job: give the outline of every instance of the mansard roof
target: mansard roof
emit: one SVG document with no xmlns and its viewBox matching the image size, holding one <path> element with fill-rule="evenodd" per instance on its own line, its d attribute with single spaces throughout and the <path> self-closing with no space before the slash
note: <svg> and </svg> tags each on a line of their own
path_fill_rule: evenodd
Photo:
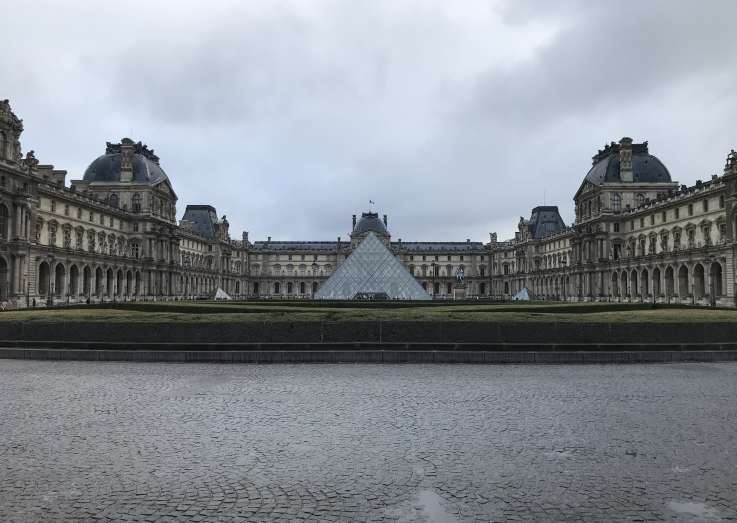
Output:
<svg viewBox="0 0 737 523">
<path fill-rule="evenodd" d="M 369 212 L 367 213 L 362 213 L 361 219 L 356 224 L 352 231 L 352 235 L 361 235 L 369 232 L 373 232 L 381 236 L 388 236 L 389 234 L 384 223 L 379 217 L 378 213 Z"/>
<path fill-rule="evenodd" d="M 428 252 L 432 251 L 443 252 L 449 251 L 458 252 L 466 252 L 483 250 L 485 245 L 481 242 L 403 242 L 391 242 L 392 248 L 400 248 L 407 251 Z"/>
<path fill-rule="evenodd" d="M 558 206 L 538 206 L 532 209 L 530 220 L 527 223 L 530 228 L 531 238 L 538 239 L 561 230 L 565 229 L 565 224 L 559 213 Z"/>
<path fill-rule="evenodd" d="M 182 221 L 191 222 L 194 232 L 203 237 L 209 239 L 215 239 L 215 225 L 218 221 L 217 213 L 214 207 L 207 205 L 187 205 Z"/>
<path fill-rule="evenodd" d="M 132 173 L 132 182 L 156 184 L 169 179 L 159 164 L 159 157 L 155 155 L 153 150 L 140 142 L 136 143 L 129 139 L 125 138 L 119 143 L 115 144 L 108 142 L 106 148 L 106 153 L 95 159 L 85 171 L 83 179 L 88 182 L 121 182 L 121 145 L 129 145 L 133 147 L 133 154 L 131 159 Z"/>
<path fill-rule="evenodd" d="M 269 241 L 255 241 L 253 244 L 253 249 L 258 250 L 281 250 L 288 251 L 292 250 L 296 251 L 311 250 L 334 250 L 338 248 L 338 243 L 335 241 Z M 349 246 L 350 242 L 341 242 L 341 246 Z"/>
<path fill-rule="evenodd" d="M 632 183 L 668 183 L 672 182 L 670 173 L 663 163 L 653 155 L 649 154 L 647 141 L 640 144 L 632 143 Z M 592 158 L 593 165 L 585 177 L 586 180 L 597 185 L 604 183 L 623 183 L 620 174 L 620 150 L 622 146 L 618 143 L 612 142 L 601 150 Z"/>
</svg>

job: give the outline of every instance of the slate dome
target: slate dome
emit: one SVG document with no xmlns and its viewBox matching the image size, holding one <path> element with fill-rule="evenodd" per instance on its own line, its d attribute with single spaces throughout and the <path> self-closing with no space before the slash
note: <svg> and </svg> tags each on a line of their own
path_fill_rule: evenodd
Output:
<svg viewBox="0 0 737 523">
<path fill-rule="evenodd" d="M 656 156 L 649 154 L 647 141 L 640 144 L 632 144 L 632 183 L 672 183 L 671 176 L 667 168 Z M 597 185 L 609 182 L 622 182 L 620 174 L 620 144 L 612 142 L 592 158 L 594 164 L 586 176 L 586 180 Z"/>
<path fill-rule="evenodd" d="M 389 234 L 384 223 L 379 217 L 378 213 L 367 212 L 369 213 L 362 213 L 361 219 L 356 224 L 351 235 L 361 235 L 369 232 L 373 232 L 382 236 L 388 236 Z"/>
<path fill-rule="evenodd" d="M 89 182 L 121 182 L 122 145 L 132 148 L 131 161 L 133 182 L 155 184 L 169 178 L 159 164 L 159 158 L 155 155 L 153 150 L 140 142 L 135 143 L 128 139 L 124 139 L 118 144 L 107 143 L 106 153 L 95 159 L 85 171 L 83 179 Z"/>
</svg>

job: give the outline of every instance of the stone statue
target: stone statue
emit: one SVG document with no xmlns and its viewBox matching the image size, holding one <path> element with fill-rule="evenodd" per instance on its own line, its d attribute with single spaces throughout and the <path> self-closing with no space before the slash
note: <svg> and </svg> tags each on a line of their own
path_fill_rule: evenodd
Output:
<svg viewBox="0 0 737 523">
<path fill-rule="evenodd" d="M 457 284 L 462 284 L 464 280 L 464 271 L 463 267 L 458 267 L 455 273 Z"/>
</svg>

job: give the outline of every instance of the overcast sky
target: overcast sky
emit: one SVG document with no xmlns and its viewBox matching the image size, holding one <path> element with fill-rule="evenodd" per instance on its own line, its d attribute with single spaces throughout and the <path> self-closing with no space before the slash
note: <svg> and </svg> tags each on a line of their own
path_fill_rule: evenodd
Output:
<svg viewBox="0 0 737 523">
<path fill-rule="evenodd" d="M 721 172 L 729 149 L 737 147 L 737 1 L 463 1 L 275 1 L 141 2 L 4 0 L 0 48 L 0 98 L 9 98 L 16 113 L 24 119 L 23 150 L 34 149 L 39 160 L 69 171 L 69 179 L 80 179 L 87 165 L 105 150 L 105 142 L 128 136 L 154 147 L 179 197 L 179 218 L 188 203 L 212 205 L 229 218 L 233 238 L 248 229 L 252 239 L 333 239 L 349 235 L 351 215 L 367 210 L 369 199 L 376 201 L 375 210 L 389 215 L 389 228 L 395 240 L 487 240 L 491 230 L 506 238 L 513 234 L 519 217 L 542 203 L 558 205 L 566 222 L 573 222 L 572 197 L 590 167 L 592 155 L 606 143 L 626 135 L 638 142 L 645 140 L 678 182 L 689 184 Z"/>
</svg>

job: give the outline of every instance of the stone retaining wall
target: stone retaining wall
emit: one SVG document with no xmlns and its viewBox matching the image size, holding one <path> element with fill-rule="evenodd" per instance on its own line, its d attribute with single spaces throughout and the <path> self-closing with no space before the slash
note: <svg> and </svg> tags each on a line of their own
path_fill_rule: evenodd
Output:
<svg viewBox="0 0 737 523">
<path fill-rule="evenodd" d="M 0 341 L 70 341 L 136 343 L 428 343 L 572 343 L 580 344 L 619 343 L 651 344 L 656 343 L 725 343 L 737 341 L 737 322 L 707 323 L 654 323 L 478 322 L 384 321 L 317 322 L 302 322 L 164 323 L 73 322 L 59 323 L 33 322 L 0 322 Z"/>
<path fill-rule="evenodd" d="M 34 322 L 0 322 L 0 358 L 121 360 L 138 361 L 286 362 L 386 362 L 569 363 L 633 362 L 637 361 L 734 360 L 737 353 L 737 323 L 579 323 L 527 322 L 523 323 L 393 321 L 311 322 L 163 323 L 72 322 L 58 323 Z"/>
<path fill-rule="evenodd" d="M 224 350 L 195 351 L 173 350 L 120 350 L 0 348 L 0 358 L 47 360 L 121 361 L 184 363 L 198 362 L 217 363 L 429 363 L 515 364 L 628 363 L 655 363 L 697 361 L 737 361 L 737 350 L 625 351 L 589 351 L 567 352 L 543 351 L 480 351 L 458 350 L 243 350 L 232 351 Z"/>
</svg>

